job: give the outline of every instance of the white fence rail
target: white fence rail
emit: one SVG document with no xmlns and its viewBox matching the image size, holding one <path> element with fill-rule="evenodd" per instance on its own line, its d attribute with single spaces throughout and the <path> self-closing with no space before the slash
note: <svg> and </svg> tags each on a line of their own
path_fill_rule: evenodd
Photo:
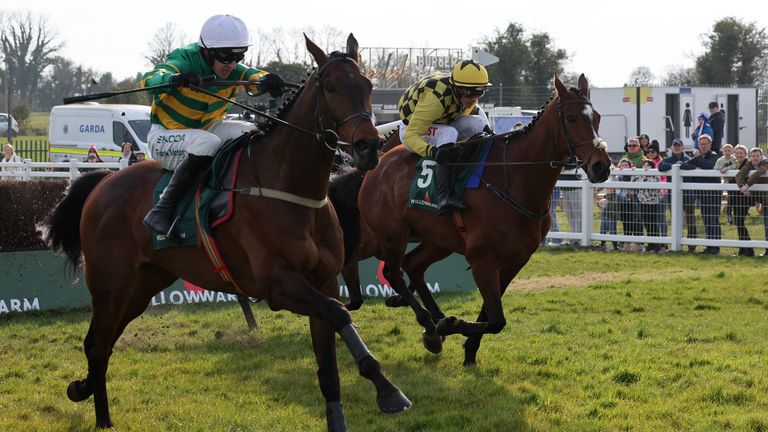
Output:
<svg viewBox="0 0 768 432">
<path fill-rule="evenodd" d="M 560 195 L 560 205 L 553 207 L 554 214 L 561 221 L 558 232 L 554 226 L 546 237 L 551 244 L 566 240 L 589 246 L 596 242 L 615 243 L 641 243 L 663 245 L 670 250 L 677 251 L 698 246 L 710 247 L 759 248 L 768 248 L 768 215 L 761 210 L 763 205 L 768 213 L 768 206 L 763 197 L 768 197 L 768 184 L 755 184 L 749 190 L 752 198 L 758 198 L 759 202 L 748 205 L 739 203 L 743 211 L 747 211 L 743 226 L 751 236 L 751 240 L 740 240 L 732 211 L 738 206 L 733 203 L 739 196 L 734 178 L 738 171 L 733 169 L 722 174 L 716 170 L 682 170 L 676 165 L 668 172 L 638 169 L 613 169 L 610 181 L 595 185 L 586 180 L 561 180 L 557 182 L 556 194 Z M 608 210 L 597 205 L 599 190 L 636 193 L 641 190 L 657 190 L 663 194 L 656 224 L 657 232 L 650 236 L 647 229 L 628 229 L 627 222 L 614 217 L 615 234 L 601 230 L 601 219 Z M 636 203 L 630 207 L 635 211 L 635 225 L 653 219 L 643 204 Z M 645 176 L 662 176 L 668 178 L 668 182 L 619 181 L 619 177 L 635 178 Z M 691 182 L 692 178 L 703 177 L 725 179 L 732 182 L 705 183 Z M 692 208 L 695 219 L 693 224 L 685 216 Z M 576 216 L 563 213 L 575 208 L 580 210 Z M 702 208 L 710 219 L 705 224 L 702 218 Z"/>
<path fill-rule="evenodd" d="M 732 170 L 723 174 L 715 170 L 682 170 L 676 165 L 668 172 L 638 169 L 613 169 L 610 181 L 595 185 L 586 180 L 558 180 L 555 195 L 559 195 L 558 204 L 552 206 L 553 214 L 561 223 L 553 226 L 546 238 L 551 243 L 572 241 L 584 246 L 592 245 L 596 242 L 617 243 L 644 243 L 650 245 L 663 245 L 670 250 L 678 251 L 686 247 L 704 246 L 709 247 L 768 248 L 768 207 L 761 196 L 768 198 L 768 184 L 752 186 L 749 192 L 760 197 L 760 202 L 767 210 L 763 212 L 758 212 L 759 205 L 750 206 L 743 225 L 751 236 L 751 240 L 740 240 L 731 222 L 734 218 L 729 215 L 727 194 L 737 194 L 736 183 L 702 183 L 690 182 L 691 178 L 705 177 L 732 180 L 738 171 Z M 108 169 L 119 170 L 127 167 L 127 160 L 116 163 L 90 163 L 75 161 L 55 163 L 26 161 L 19 163 L 0 163 L 0 180 L 30 180 L 36 178 L 76 178 L 84 172 L 97 169 Z M 647 221 L 653 219 L 643 204 L 637 203 L 631 207 L 634 214 L 633 221 L 613 215 L 613 220 L 608 219 L 605 227 L 606 212 L 610 216 L 611 210 L 597 206 L 599 190 L 634 193 L 644 190 L 661 190 L 664 198 L 658 211 L 658 220 L 649 231 Z M 668 182 L 621 181 L 617 179 L 625 176 L 632 178 L 647 176 L 667 176 Z M 716 217 L 707 224 L 702 221 L 701 209 Z M 685 209 L 690 211 L 694 207 L 695 224 L 691 225 L 690 219 L 686 221 Z M 718 195 L 714 203 L 708 204 L 705 191 L 716 191 L 709 193 Z M 718 207 L 708 209 L 708 205 Z M 716 221 L 717 229 L 712 225 Z"/>
<path fill-rule="evenodd" d="M 66 178 L 73 179 L 78 177 L 84 172 L 101 169 L 111 169 L 116 170 L 128 167 L 128 160 L 114 163 L 91 163 L 74 160 L 67 162 L 34 162 L 30 159 L 26 159 L 22 162 L 14 163 L 4 163 L 0 164 L 0 180 L 30 180 L 34 178 Z"/>
</svg>

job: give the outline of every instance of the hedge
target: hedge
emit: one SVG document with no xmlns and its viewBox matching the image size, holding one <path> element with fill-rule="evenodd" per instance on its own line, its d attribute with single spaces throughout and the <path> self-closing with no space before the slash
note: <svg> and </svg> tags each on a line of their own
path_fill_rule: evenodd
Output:
<svg viewBox="0 0 768 432">
<path fill-rule="evenodd" d="M 42 179 L 30 181 L 0 181 L 0 252 L 7 252 L 31 250 L 43 250 L 47 248 L 41 237 L 38 226 L 62 198 L 69 183 L 68 179 Z"/>
</svg>

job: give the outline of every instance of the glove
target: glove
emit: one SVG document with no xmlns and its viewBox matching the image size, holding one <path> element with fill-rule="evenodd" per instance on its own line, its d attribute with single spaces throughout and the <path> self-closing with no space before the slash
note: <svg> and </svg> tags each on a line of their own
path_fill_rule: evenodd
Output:
<svg viewBox="0 0 768 432">
<path fill-rule="evenodd" d="M 438 164 L 442 164 L 452 162 L 455 158 L 459 149 L 455 145 L 452 141 L 451 143 L 446 143 L 438 147 L 434 146 L 430 149 L 430 157 L 435 160 Z"/>
<path fill-rule="evenodd" d="M 283 95 L 285 91 L 285 84 L 283 80 L 279 75 L 272 73 L 268 73 L 259 81 L 259 85 L 262 91 L 268 92 L 271 97 L 275 98 L 279 97 Z"/>
<path fill-rule="evenodd" d="M 197 73 L 193 72 L 185 72 L 183 73 L 175 74 L 171 76 L 170 80 L 170 84 L 175 87 L 184 86 L 188 87 L 191 86 L 202 86 L 202 78 Z"/>
</svg>

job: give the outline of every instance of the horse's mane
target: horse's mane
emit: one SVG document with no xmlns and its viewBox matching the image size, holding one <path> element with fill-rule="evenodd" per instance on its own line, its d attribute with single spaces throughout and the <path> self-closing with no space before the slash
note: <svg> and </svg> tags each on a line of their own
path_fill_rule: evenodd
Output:
<svg viewBox="0 0 768 432">
<path fill-rule="evenodd" d="M 518 138 L 531 132 L 535 126 L 536 122 L 542 117 L 545 110 L 548 105 L 557 97 L 553 95 L 546 100 L 539 109 L 531 121 L 522 128 L 516 131 L 509 132 L 507 135 L 507 144 L 509 144 L 518 139 Z M 575 93 L 577 97 L 582 97 L 586 99 L 586 96 L 578 89 L 574 87 L 570 87 L 568 91 Z"/>
<path fill-rule="evenodd" d="M 307 85 L 307 79 L 318 68 L 314 67 L 306 73 L 306 78 L 302 79 L 300 87 L 291 91 L 288 98 L 283 100 L 283 101 L 276 111 L 276 116 L 278 119 L 285 120 L 285 118 L 296 101 Z M 271 120 L 268 120 L 259 128 L 261 133 L 263 134 L 262 138 L 270 135 L 274 130 L 278 123 Z M 329 58 L 342 57 L 348 57 L 350 56 L 346 53 L 335 51 L 329 54 Z"/>
</svg>

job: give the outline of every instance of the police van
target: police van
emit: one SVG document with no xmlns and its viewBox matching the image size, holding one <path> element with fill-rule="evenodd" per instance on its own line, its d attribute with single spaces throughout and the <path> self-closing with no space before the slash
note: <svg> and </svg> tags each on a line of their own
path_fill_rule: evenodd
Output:
<svg viewBox="0 0 768 432">
<path fill-rule="evenodd" d="M 150 127 L 150 107 L 142 105 L 116 104 L 102 104 L 91 102 L 86 103 L 54 106 L 51 111 L 49 129 L 49 160 L 55 162 L 75 159 L 84 161 L 90 147 L 95 146 L 99 155 L 106 162 L 117 162 L 120 156 L 123 143 L 127 142 L 131 143 L 134 151 L 144 152 L 148 157 L 147 137 Z"/>
</svg>

